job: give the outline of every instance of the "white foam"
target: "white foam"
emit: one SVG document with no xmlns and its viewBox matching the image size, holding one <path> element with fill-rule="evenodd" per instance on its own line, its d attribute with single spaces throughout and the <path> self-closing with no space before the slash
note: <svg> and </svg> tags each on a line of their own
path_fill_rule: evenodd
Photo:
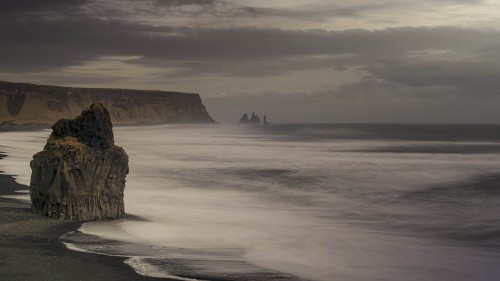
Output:
<svg viewBox="0 0 500 281">
<path fill-rule="evenodd" d="M 62 242 L 65 246 L 67 249 L 79 252 L 92 253 L 94 252 L 89 251 L 77 246 L 73 243 L 67 242 Z"/>
<path fill-rule="evenodd" d="M 78 246 L 74 243 L 62 241 L 66 248 L 73 251 L 95 254 L 110 256 L 119 257 L 124 257 L 128 258 L 123 262 L 125 263 L 133 268 L 138 274 L 158 278 L 168 278 L 177 280 L 190 281 L 204 281 L 200 279 L 196 279 L 180 277 L 173 275 L 169 274 L 163 269 L 157 266 L 150 264 L 145 260 L 148 258 L 155 258 L 153 257 L 144 257 L 120 255 L 115 255 L 107 253 L 100 251 L 92 251 Z M 67 236 L 71 236 L 75 231 L 71 231 L 61 236 L 61 239 L 66 239 Z"/>
<path fill-rule="evenodd" d="M 166 273 L 164 269 L 160 268 L 159 267 L 148 263 L 143 260 L 146 258 L 140 257 L 132 257 L 124 261 L 125 263 L 131 266 L 138 274 L 158 278 L 168 278 L 177 280 L 188 281 L 204 281 L 200 279 L 185 278 L 173 275 Z"/>
</svg>

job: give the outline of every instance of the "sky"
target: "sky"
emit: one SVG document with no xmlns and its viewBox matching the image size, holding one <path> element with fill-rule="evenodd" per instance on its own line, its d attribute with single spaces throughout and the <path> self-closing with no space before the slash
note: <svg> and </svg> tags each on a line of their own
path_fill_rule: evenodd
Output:
<svg viewBox="0 0 500 281">
<path fill-rule="evenodd" d="M 266 114 L 270 122 L 364 123 L 500 123 L 500 0 L 353 0 L 349 1 L 323 0 L 47 0 L 0 0 L 0 80 L 66 86 L 150 89 L 199 93 L 211 116 L 220 123 L 237 122 L 244 112 Z"/>
</svg>

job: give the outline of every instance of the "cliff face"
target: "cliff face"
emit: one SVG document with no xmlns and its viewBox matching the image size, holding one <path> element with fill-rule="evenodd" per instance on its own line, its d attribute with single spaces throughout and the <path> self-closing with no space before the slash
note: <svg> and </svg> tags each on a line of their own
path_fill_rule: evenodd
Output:
<svg viewBox="0 0 500 281">
<path fill-rule="evenodd" d="M 82 88 L 63 87 L 4 82 L 0 81 L 0 124 L 52 124 L 62 118 L 70 118 L 80 113 L 89 103 L 102 103 L 108 110 L 114 124 L 151 124 L 174 123 L 215 123 L 209 115 L 198 94 L 159 91 L 116 89 Z"/>
<path fill-rule="evenodd" d="M 129 171 L 127 155 L 122 148 L 114 145 L 112 126 L 109 114 L 102 104 L 94 104 L 74 120 L 61 119 L 52 126 L 53 131 L 42 151 L 35 154 L 30 164 L 32 171 L 30 186 L 30 194 L 33 212 L 61 219 L 78 220 L 115 219 L 125 217 L 124 196 L 125 178 Z"/>
</svg>

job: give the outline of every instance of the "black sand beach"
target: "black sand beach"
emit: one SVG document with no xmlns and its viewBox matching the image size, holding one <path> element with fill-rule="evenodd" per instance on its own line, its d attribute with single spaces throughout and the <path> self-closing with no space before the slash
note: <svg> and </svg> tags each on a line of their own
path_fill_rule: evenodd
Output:
<svg viewBox="0 0 500 281">
<path fill-rule="evenodd" d="M 0 280 L 161 280 L 157 278 L 152 278 L 139 275 L 130 267 L 123 263 L 124 258 L 99 255 L 68 250 L 58 239 L 62 234 L 78 229 L 82 222 L 61 221 L 37 215 L 31 213 L 30 204 L 14 199 L 0 197 Z M 15 195 L 17 190 L 28 190 L 27 186 L 17 184 L 11 176 L 0 174 L 0 195 Z M 0 159 L 6 156 L 0 155 Z"/>
</svg>

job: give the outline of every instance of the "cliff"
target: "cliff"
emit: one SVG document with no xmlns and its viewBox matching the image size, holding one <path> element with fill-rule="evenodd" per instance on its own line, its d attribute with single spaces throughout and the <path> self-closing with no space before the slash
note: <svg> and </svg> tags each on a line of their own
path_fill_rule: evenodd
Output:
<svg viewBox="0 0 500 281">
<path fill-rule="evenodd" d="M 174 123 L 215 123 L 209 115 L 198 94 L 145 90 L 112 89 L 100 88 L 82 88 L 51 86 L 20 83 L 0 82 L 0 124 L 33 124 L 50 125 L 62 118 L 70 118 L 77 115 L 87 106 L 92 103 L 101 103 L 107 108 L 111 117 L 113 124 L 151 124 Z"/>
<path fill-rule="evenodd" d="M 111 122 L 109 113 L 102 104 L 92 104 L 89 108 L 83 111 L 81 115 L 72 120 L 61 119 L 52 126 L 53 131 L 42 151 L 35 154 L 30 164 L 32 171 L 30 186 L 30 194 L 33 212 L 55 218 L 73 220 L 117 219 L 125 217 L 124 204 L 124 196 L 125 178 L 129 171 L 128 162 L 128 157 L 122 148 L 115 145 Z"/>
</svg>

